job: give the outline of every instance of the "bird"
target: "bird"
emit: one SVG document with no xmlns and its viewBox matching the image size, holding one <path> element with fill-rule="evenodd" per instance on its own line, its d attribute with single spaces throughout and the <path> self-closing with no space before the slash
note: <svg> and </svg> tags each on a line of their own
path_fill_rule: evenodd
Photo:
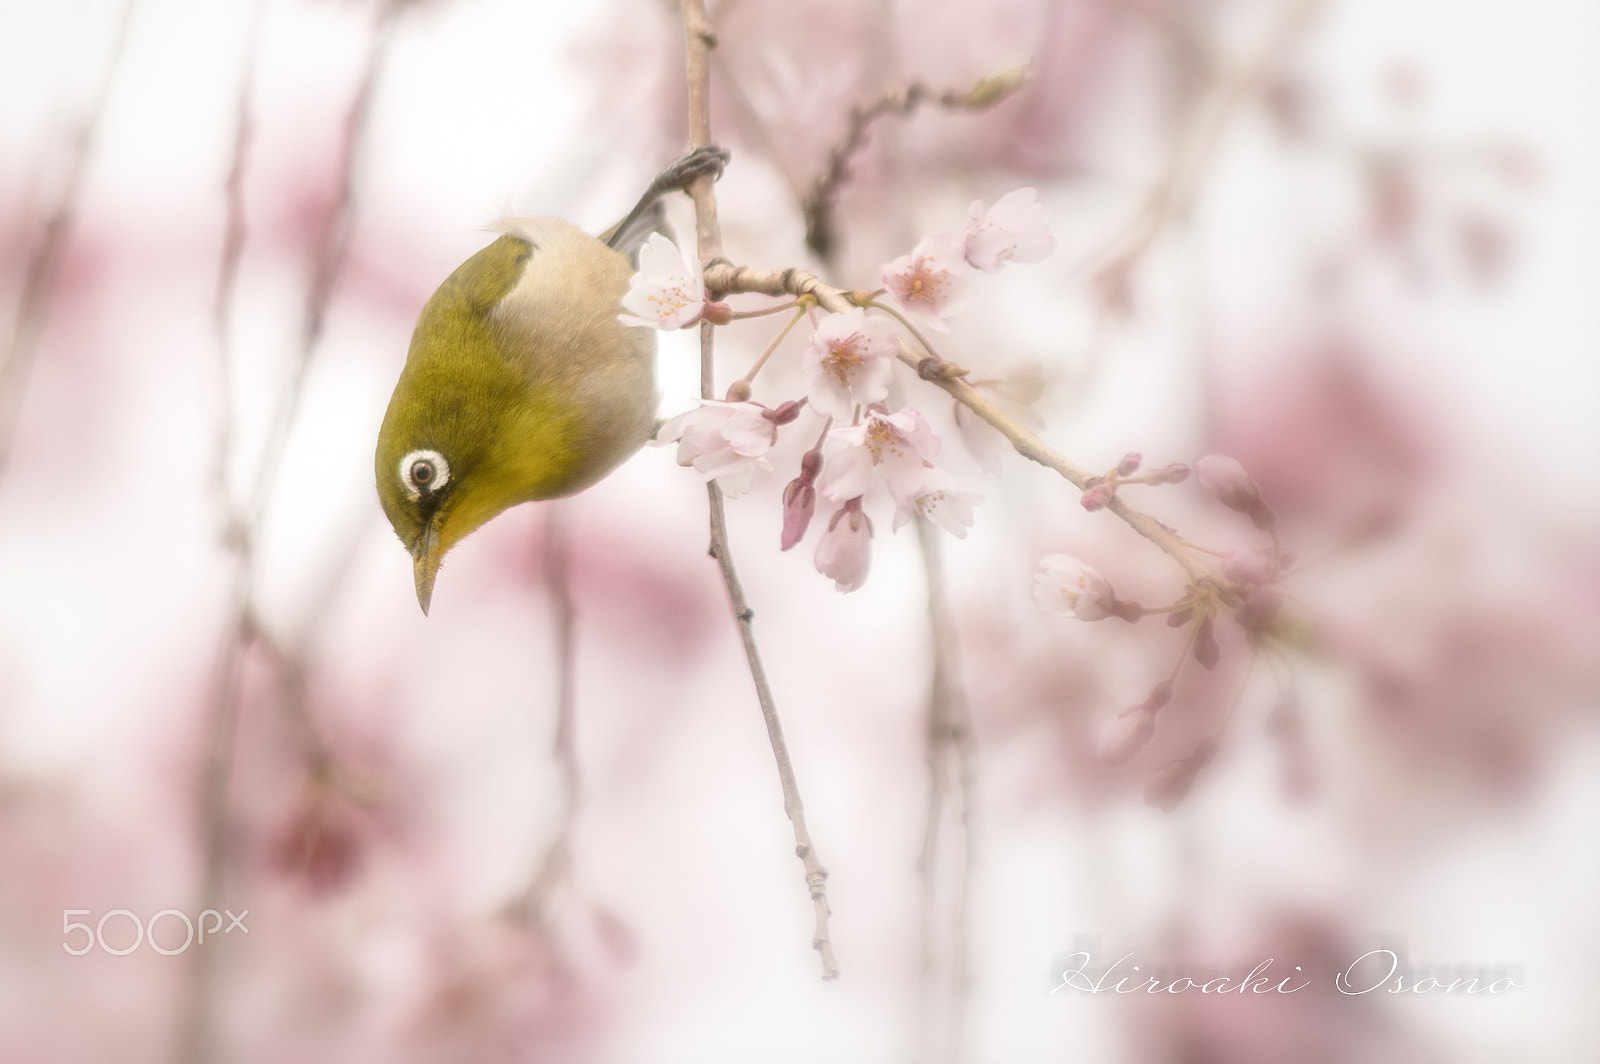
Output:
<svg viewBox="0 0 1600 1064">
<path fill-rule="evenodd" d="M 373 464 L 380 505 L 395 533 L 412 556 L 416 597 L 426 616 L 441 560 L 461 539 L 513 505 L 573 495 L 597 483 L 639 449 L 654 432 L 659 399 L 655 379 L 655 329 L 625 326 L 618 318 L 641 245 L 666 225 L 661 197 L 706 175 L 719 179 L 729 155 L 718 147 L 699 148 L 660 172 L 625 219 L 596 238 L 559 218 L 504 218 L 491 229 L 500 235 L 453 271 L 425 303 L 379 431 Z"/>
</svg>

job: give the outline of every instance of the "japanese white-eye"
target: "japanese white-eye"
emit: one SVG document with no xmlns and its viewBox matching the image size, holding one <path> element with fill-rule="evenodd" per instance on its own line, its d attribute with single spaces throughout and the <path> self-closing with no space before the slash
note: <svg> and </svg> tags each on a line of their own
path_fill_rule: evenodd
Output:
<svg viewBox="0 0 1600 1064">
<path fill-rule="evenodd" d="M 378 436 L 374 467 L 381 508 L 413 557 L 417 600 L 426 614 L 441 558 L 461 539 L 512 505 L 574 494 L 597 482 L 639 449 L 653 432 L 658 402 L 654 373 L 655 329 L 625 326 L 618 319 L 639 245 L 663 224 L 659 196 L 704 174 L 719 175 L 728 156 L 719 149 L 701 149 L 663 171 L 627 218 L 598 239 L 554 218 L 512 218 L 494 227 L 501 235 L 455 270 L 425 304 Z"/>
</svg>

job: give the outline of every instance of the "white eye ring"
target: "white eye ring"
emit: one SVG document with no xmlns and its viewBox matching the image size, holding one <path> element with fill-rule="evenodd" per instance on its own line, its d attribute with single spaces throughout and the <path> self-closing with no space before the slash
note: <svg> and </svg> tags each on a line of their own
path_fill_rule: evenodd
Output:
<svg viewBox="0 0 1600 1064">
<path fill-rule="evenodd" d="M 425 492 L 431 493 L 440 490 L 448 483 L 450 475 L 449 463 L 440 452 L 429 449 L 419 449 L 406 454 L 398 464 L 397 474 L 403 488 L 411 499 L 417 499 Z"/>
</svg>

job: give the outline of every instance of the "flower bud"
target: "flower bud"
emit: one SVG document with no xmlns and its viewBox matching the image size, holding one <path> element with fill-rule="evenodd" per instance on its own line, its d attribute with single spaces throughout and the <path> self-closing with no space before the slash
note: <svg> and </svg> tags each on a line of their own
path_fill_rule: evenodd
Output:
<svg viewBox="0 0 1600 1064">
<path fill-rule="evenodd" d="M 701 316 L 702 320 L 709 322 L 714 325 L 728 325 L 732 320 L 732 309 L 727 303 L 708 301 L 704 304 Z"/>
<path fill-rule="evenodd" d="M 1276 514 L 1262 496 L 1259 487 L 1237 459 L 1221 455 L 1207 455 L 1196 464 L 1196 471 L 1202 486 L 1229 508 L 1247 515 L 1255 527 L 1265 531 L 1276 527 Z"/>
<path fill-rule="evenodd" d="M 1102 725 L 1097 742 L 1097 755 L 1102 762 L 1110 766 L 1121 765 L 1146 745 L 1154 734 L 1155 714 L 1147 705 L 1135 705 L 1124 709 Z"/>
<path fill-rule="evenodd" d="M 813 561 L 819 572 L 834 580 L 836 589 L 842 592 L 854 591 L 864 584 L 870 565 L 871 522 L 861 510 L 861 501 L 859 497 L 849 500 L 831 519 L 827 530 L 819 541 Z"/>
<path fill-rule="evenodd" d="M 1253 549 L 1233 549 L 1224 556 L 1221 567 L 1223 574 L 1228 580 L 1241 585 L 1268 585 L 1276 582 L 1279 575 L 1278 563 L 1262 551 Z"/>
<path fill-rule="evenodd" d="M 1227 507 L 1246 513 L 1260 501 L 1259 489 L 1241 463 L 1231 457 L 1213 454 L 1201 458 L 1195 468 L 1201 486 L 1216 497 Z"/>
<path fill-rule="evenodd" d="M 783 521 L 780 550 L 787 551 L 803 539 L 815 509 L 816 491 L 802 474 L 786 486 L 783 495 Z"/>
<path fill-rule="evenodd" d="M 800 411 L 806 403 L 805 399 L 799 400 L 789 400 L 782 403 L 777 407 L 767 412 L 766 416 L 776 425 L 781 426 L 793 422 L 799 415 Z"/>
<path fill-rule="evenodd" d="M 1199 620 L 1194 642 L 1193 653 L 1195 659 L 1204 669 L 1211 670 L 1217 665 L 1220 658 L 1220 648 L 1214 632 L 1213 616 L 1208 613 Z"/>
<path fill-rule="evenodd" d="M 1080 501 L 1084 509 L 1091 512 L 1103 509 L 1110 501 L 1114 494 L 1114 489 L 1108 484 L 1102 482 L 1091 487 L 1082 494 Z"/>
<path fill-rule="evenodd" d="M 1116 604 L 1115 595 L 1106 579 L 1084 563 L 1067 555 L 1053 554 L 1042 558 L 1035 575 L 1033 592 L 1036 603 L 1042 607 L 1056 610 L 1090 621 L 1103 619 L 1111 614 Z"/>
<path fill-rule="evenodd" d="M 1140 468 L 1142 457 L 1139 453 L 1129 453 L 1117 464 L 1116 471 L 1119 476 L 1125 477 L 1132 476 Z"/>
</svg>

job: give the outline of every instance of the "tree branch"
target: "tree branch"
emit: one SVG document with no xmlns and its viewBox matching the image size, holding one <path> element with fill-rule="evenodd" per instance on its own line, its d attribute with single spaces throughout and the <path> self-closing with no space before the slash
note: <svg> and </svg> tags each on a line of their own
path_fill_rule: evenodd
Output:
<svg viewBox="0 0 1600 1064">
<path fill-rule="evenodd" d="M 899 357 L 907 365 L 1001 432 L 1020 455 L 1055 471 L 1082 491 L 1090 487 L 1094 474 L 1061 455 L 964 379 L 965 370 L 933 355 L 921 357 L 902 344 Z M 864 302 L 863 295 L 828 286 L 804 270 L 760 270 L 717 261 L 705 269 L 705 284 L 720 294 L 743 293 L 809 295 L 830 312 L 840 312 Z M 1212 572 L 1171 529 L 1153 517 L 1131 507 L 1115 494 L 1105 507 L 1141 535 L 1175 559 L 1194 580 L 1209 578 Z"/>
<path fill-rule="evenodd" d="M 710 552 L 717 561 L 729 598 L 778 769 L 785 810 L 793 826 L 797 856 L 802 860 L 815 915 L 813 946 L 820 954 L 824 979 L 831 980 L 840 974 L 829 935 L 829 909 L 825 887 L 827 872 L 817 856 L 806 823 L 803 806 L 775 702 L 760 657 L 752 625 L 753 614 L 740 583 L 729 548 L 723 496 L 715 481 L 707 485 L 710 516 Z M 710 54 L 717 41 L 701 0 L 680 0 L 685 39 L 691 148 L 710 146 L 709 89 Z M 703 176 L 694 181 L 688 190 L 695 204 L 698 255 L 703 263 L 721 260 L 721 243 L 712 176 Z M 702 398 L 714 397 L 713 326 L 701 323 Z"/>
</svg>

